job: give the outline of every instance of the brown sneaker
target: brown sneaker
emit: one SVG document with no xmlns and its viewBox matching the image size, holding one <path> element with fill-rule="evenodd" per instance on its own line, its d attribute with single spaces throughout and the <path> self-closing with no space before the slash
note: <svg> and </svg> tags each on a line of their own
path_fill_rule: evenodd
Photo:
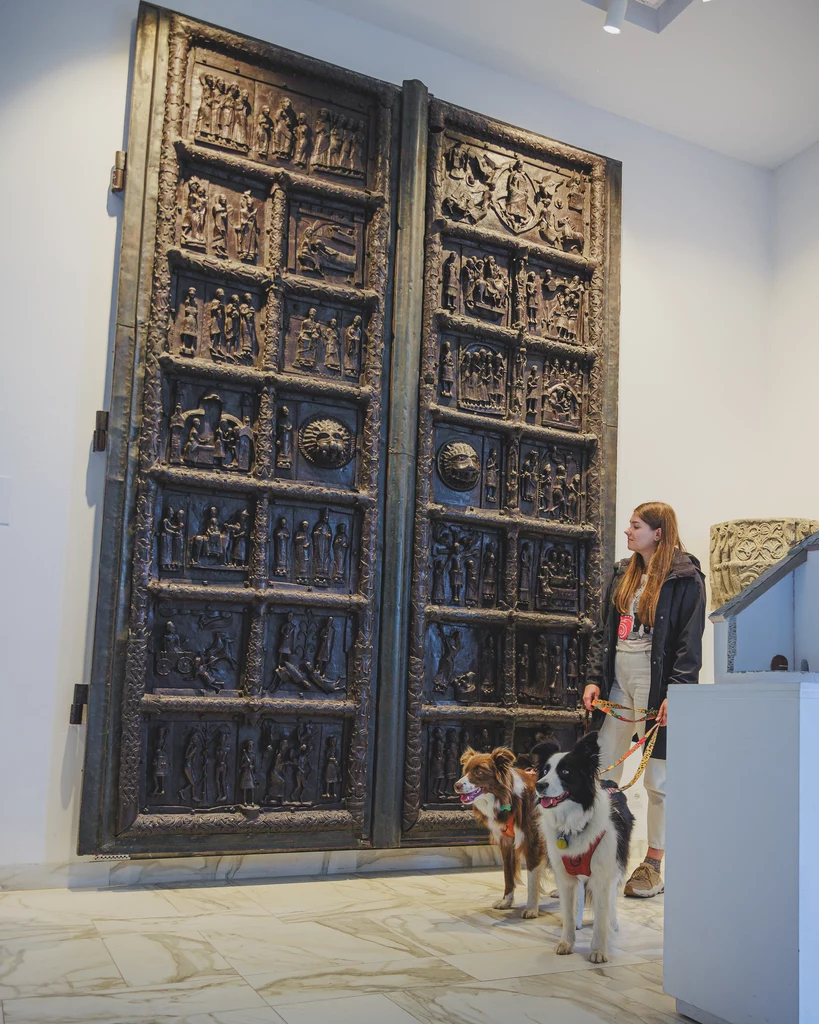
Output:
<svg viewBox="0 0 819 1024">
<path fill-rule="evenodd" d="M 664 884 L 660 873 L 648 863 L 643 862 L 635 868 L 625 887 L 624 894 L 630 897 L 649 898 L 664 892 Z"/>
</svg>

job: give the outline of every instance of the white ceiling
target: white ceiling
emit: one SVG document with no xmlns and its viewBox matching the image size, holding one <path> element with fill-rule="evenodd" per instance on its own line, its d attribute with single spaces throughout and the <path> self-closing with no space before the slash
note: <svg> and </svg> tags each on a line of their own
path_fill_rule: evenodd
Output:
<svg viewBox="0 0 819 1024">
<path fill-rule="evenodd" d="M 603 13 L 581 0 L 314 0 L 320 4 L 447 51 L 487 67 L 524 78 L 576 99 L 760 166 L 774 168 L 819 140 L 819 0 L 715 0 L 692 3 L 659 35 L 627 23 L 619 37 L 602 32 Z"/>
</svg>

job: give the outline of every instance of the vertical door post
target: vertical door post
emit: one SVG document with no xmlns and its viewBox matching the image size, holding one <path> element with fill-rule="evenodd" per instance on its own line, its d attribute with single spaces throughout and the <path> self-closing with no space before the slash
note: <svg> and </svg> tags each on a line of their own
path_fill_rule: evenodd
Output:
<svg viewBox="0 0 819 1024">
<path fill-rule="evenodd" d="M 400 843 L 409 629 L 411 568 L 415 488 L 424 273 L 424 251 L 428 113 L 428 90 L 419 80 L 403 82 L 395 264 L 395 287 L 389 405 L 388 450 L 382 588 L 381 637 L 379 661 L 373 839 L 375 847 L 397 847 Z"/>
</svg>

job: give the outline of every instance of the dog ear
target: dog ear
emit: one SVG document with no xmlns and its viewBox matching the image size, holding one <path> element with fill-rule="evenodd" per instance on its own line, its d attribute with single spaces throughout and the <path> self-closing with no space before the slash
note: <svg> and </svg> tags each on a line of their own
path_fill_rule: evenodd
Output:
<svg viewBox="0 0 819 1024">
<path fill-rule="evenodd" d="M 515 754 L 507 748 L 499 747 L 492 750 L 492 759 L 499 773 L 502 774 L 508 771 L 515 762 L 516 758 Z"/>
<path fill-rule="evenodd" d="M 600 749 L 597 731 L 591 731 L 581 738 L 574 747 L 574 753 L 581 758 L 586 761 L 591 769 L 596 772 L 599 768 L 600 764 Z"/>
<path fill-rule="evenodd" d="M 559 745 L 553 741 L 542 741 L 533 748 L 529 755 L 538 771 L 539 776 L 543 775 L 547 763 L 550 757 L 559 752 Z"/>
<path fill-rule="evenodd" d="M 476 752 L 469 746 L 467 746 L 461 755 L 460 760 L 461 766 L 464 767 L 470 758 L 473 757 Z"/>
</svg>

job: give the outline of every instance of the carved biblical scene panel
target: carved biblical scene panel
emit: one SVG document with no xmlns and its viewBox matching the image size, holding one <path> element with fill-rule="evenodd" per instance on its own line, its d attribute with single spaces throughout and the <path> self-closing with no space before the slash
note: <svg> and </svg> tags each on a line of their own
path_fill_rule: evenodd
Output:
<svg viewBox="0 0 819 1024">
<path fill-rule="evenodd" d="M 283 371 L 309 375 L 317 373 L 332 379 L 358 384 L 362 364 L 365 357 L 367 321 L 366 310 L 359 306 L 340 303 L 313 302 L 295 297 L 286 304 L 280 364 Z"/>
<path fill-rule="evenodd" d="M 236 603 L 201 604 L 170 600 L 158 602 L 154 610 L 151 649 L 153 671 L 151 692 L 162 695 L 192 697 L 214 695 L 237 697 L 241 695 L 242 683 L 240 658 L 247 639 L 248 616 L 246 607 Z"/>
<path fill-rule="evenodd" d="M 169 34 L 158 59 L 166 70 L 164 114 L 153 144 L 158 187 L 148 330 L 137 339 L 143 347 L 139 441 L 132 497 L 133 544 L 127 634 L 117 715 L 117 797 L 112 847 L 130 850 L 181 850 L 195 836 L 202 850 L 293 848 L 292 832 L 313 847 L 354 846 L 369 834 L 370 728 L 376 630 L 376 554 L 381 526 L 383 337 L 389 270 L 391 148 L 396 89 L 175 15 L 161 13 Z"/>
<path fill-rule="evenodd" d="M 305 78 L 284 88 L 280 81 L 272 82 L 252 63 L 220 60 L 216 53 L 201 54 L 193 70 L 188 133 L 198 144 L 242 156 L 269 166 L 279 166 L 330 181 L 363 183 L 377 173 L 377 152 L 371 152 L 373 110 L 370 104 L 352 89 L 337 89 L 328 94 L 324 81 Z"/>
<path fill-rule="evenodd" d="M 403 841 L 421 843 L 469 833 L 473 825 L 452 800 L 451 789 L 463 745 L 504 743 L 524 754 L 540 734 L 574 738 L 582 720 L 583 654 L 599 598 L 603 513 L 603 443 L 605 240 L 608 222 L 605 160 L 433 100 L 430 110 L 424 304 Z"/>
<path fill-rule="evenodd" d="M 257 723 L 224 722 L 205 715 L 195 718 L 171 715 L 149 722 L 144 734 L 143 760 L 146 768 L 139 790 L 143 813 L 199 815 L 240 815 L 245 822 L 255 822 L 261 814 L 302 811 L 314 808 L 342 808 L 345 780 L 345 732 L 343 723 L 325 719 L 316 722 L 298 718 L 277 719 L 263 718 Z"/>
<path fill-rule="evenodd" d="M 269 578 L 272 583 L 295 585 L 345 593 L 354 592 L 357 582 L 359 526 L 353 509 L 339 505 L 335 507 L 275 502 L 271 518 Z"/>
</svg>

